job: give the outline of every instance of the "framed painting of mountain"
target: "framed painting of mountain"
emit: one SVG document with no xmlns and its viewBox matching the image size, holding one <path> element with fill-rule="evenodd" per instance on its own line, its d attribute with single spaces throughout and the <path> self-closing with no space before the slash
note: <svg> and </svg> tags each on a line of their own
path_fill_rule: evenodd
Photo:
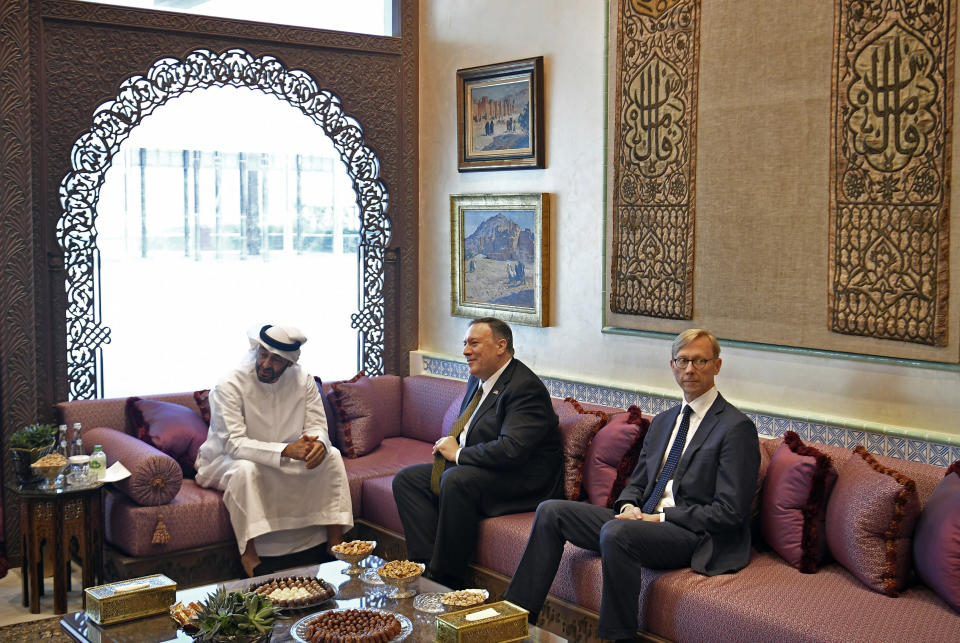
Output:
<svg viewBox="0 0 960 643">
<path fill-rule="evenodd" d="M 537 326 L 549 326 L 549 195 L 544 193 L 528 194 L 468 194 L 451 196 L 452 264 L 452 284 L 451 311 L 453 315 L 474 318 L 492 315 L 509 322 Z"/>
<path fill-rule="evenodd" d="M 543 56 L 527 59 L 457 70 L 458 148 L 458 171 L 512 169 L 533 169 L 545 167 L 543 120 Z"/>
</svg>

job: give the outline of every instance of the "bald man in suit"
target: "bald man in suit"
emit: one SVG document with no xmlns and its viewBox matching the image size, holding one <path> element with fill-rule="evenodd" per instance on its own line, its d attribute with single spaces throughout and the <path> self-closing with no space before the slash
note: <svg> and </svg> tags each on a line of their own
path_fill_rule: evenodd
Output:
<svg viewBox="0 0 960 643">
<path fill-rule="evenodd" d="M 638 599 L 641 587 L 641 568 L 666 569 L 689 567 L 700 574 L 713 575 L 737 571 L 748 563 L 750 554 L 750 509 L 757 481 L 760 457 L 755 424 L 720 395 L 713 382 L 721 366 L 719 343 L 709 331 L 691 328 L 674 339 L 670 367 L 685 396 L 681 405 L 657 415 L 650 425 L 636 468 L 612 509 L 579 502 L 552 499 L 539 505 L 526 549 L 504 597 L 530 611 L 532 622 L 542 607 L 562 557 L 565 541 L 602 554 L 602 595 L 598 634 L 602 639 L 633 640 L 638 634 Z"/>
<path fill-rule="evenodd" d="M 470 376 L 455 427 L 463 427 L 459 435 L 441 437 L 434 446 L 435 464 L 412 465 L 401 470 L 394 478 L 393 491 L 406 540 L 408 559 L 427 563 L 427 575 L 453 588 L 463 587 L 468 565 L 475 548 L 478 525 L 483 518 L 534 510 L 541 501 L 562 496 L 562 456 L 558 420 L 543 382 L 527 366 L 513 357 L 512 331 L 507 324 L 496 318 L 481 318 L 471 322 L 463 341 Z"/>
</svg>

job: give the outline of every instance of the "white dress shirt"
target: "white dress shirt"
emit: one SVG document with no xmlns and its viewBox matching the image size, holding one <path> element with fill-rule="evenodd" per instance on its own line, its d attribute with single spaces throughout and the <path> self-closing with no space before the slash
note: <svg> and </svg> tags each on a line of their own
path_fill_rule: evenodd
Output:
<svg viewBox="0 0 960 643">
<path fill-rule="evenodd" d="M 684 445 L 684 451 L 690 443 L 706 413 L 713 404 L 719 394 L 715 386 L 690 402 L 683 401 L 661 461 L 657 474 L 658 477 L 675 442 L 683 416 L 684 407 L 689 405 L 691 409 L 688 428 Z M 665 521 L 664 508 L 676 506 L 672 488 L 673 482 L 672 478 L 667 483 L 660 501 L 654 510 L 654 514 L 658 516 L 661 522 Z M 626 503 L 621 509 L 620 513 L 634 506 Z"/>
</svg>

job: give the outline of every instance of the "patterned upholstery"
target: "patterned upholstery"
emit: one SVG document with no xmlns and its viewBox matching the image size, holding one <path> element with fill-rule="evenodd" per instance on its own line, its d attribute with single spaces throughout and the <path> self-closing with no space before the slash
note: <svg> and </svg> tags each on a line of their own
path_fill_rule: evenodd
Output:
<svg viewBox="0 0 960 643">
<path fill-rule="evenodd" d="M 179 492 L 183 479 L 183 474 L 180 466 L 174 459 L 148 444 L 136 438 L 105 427 L 96 427 L 84 431 L 84 437 L 90 441 L 85 443 L 85 449 L 91 452 L 94 445 L 101 444 L 106 455 L 108 466 L 119 460 L 132 474 L 126 479 L 113 483 L 116 489 L 121 491 L 138 504 L 146 506 L 166 505 Z"/>
<path fill-rule="evenodd" d="M 526 545 L 534 517 L 533 512 L 489 518 L 481 522 L 475 559 L 478 564 L 508 577 L 513 575 Z M 550 591 L 554 596 L 594 611 L 599 611 L 601 591 L 601 563 L 599 555 L 567 543 L 561 563 Z"/>
<path fill-rule="evenodd" d="M 458 408 L 467 387 L 464 381 L 424 376 L 411 376 L 403 379 L 403 408 L 401 424 L 403 436 L 433 443 L 442 435 L 440 430 L 444 423 L 444 416 L 451 404 L 455 403 Z"/>
<path fill-rule="evenodd" d="M 384 437 L 399 435 L 399 424 L 395 421 L 402 412 L 401 377 L 388 375 L 372 378 L 361 375 L 354 381 L 333 383 L 331 401 L 337 413 L 336 442 L 345 458 L 354 459 L 372 452 L 382 441 Z"/>
<path fill-rule="evenodd" d="M 104 494 L 105 528 L 105 540 L 127 555 L 139 557 L 183 550 L 210 544 L 235 540 L 228 514 L 222 500 L 222 491 L 200 487 L 192 480 L 184 480 L 179 492 L 169 504 L 147 507 L 138 505 L 123 494 L 107 488 Z M 153 534 L 160 515 L 170 535 L 170 542 L 159 544 L 152 543 Z"/>
<path fill-rule="evenodd" d="M 432 462 L 432 443 L 401 437 L 385 438 L 380 446 L 369 454 L 357 459 L 344 459 L 350 490 L 354 516 L 363 518 L 364 514 L 361 492 L 362 486 L 367 479 L 393 475 L 402 468 L 410 464 Z"/>
<path fill-rule="evenodd" d="M 687 570 L 660 572 L 643 569 L 644 587 L 638 607 L 646 630 L 673 641 L 814 641 L 953 640 L 960 629 L 960 617 L 928 588 L 914 583 L 896 599 L 871 591 L 836 562 L 829 562 L 814 575 L 801 574 L 773 552 L 755 552 L 750 565 L 738 573 L 707 578 Z M 393 413 L 392 435 L 365 457 L 345 461 L 355 516 L 396 532 L 401 531 L 390 484 L 394 473 L 407 464 L 431 461 L 430 445 L 455 420 L 465 383 L 436 377 L 405 377 L 402 389 L 402 414 Z M 109 488 L 105 492 L 106 540 L 128 555 L 145 557 L 220 542 L 233 542 L 233 534 L 219 491 L 199 488 L 187 479 L 171 503 L 155 507 L 141 507 Z M 526 544 L 534 514 L 529 513 L 486 519 L 480 524 L 476 564 L 508 577 L 512 575 Z M 568 544 L 550 594 L 596 614 L 600 607 L 600 556 Z M 57 406 L 65 422 L 81 421 L 88 427 L 103 425 L 126 431 L 123 409 L 125 399 L 69 402 Z M 876 460 L 914 479 L 920 501 L 925 502 L 944 475 L 943 468 L 881 457 Z M 841 470 L 851 450 L 816 444 Z M 169 544 L 152 544 L 152 537 L 160 513 L 171 537 Z M 194 406 L 192 392 L 147 398 Z M 763 438 L 759 441 L 769 460 L 782 440 Z M 582 405 L 589 409 L 616 411 L 605 407 Z"/>
<path fill-rule="evenodd" d="M 355 518 L 361 517 L 402 535 L 403 529 L 396 506 L 392 490 L 393 475 L 366 479 L 362 486 L 362 498 L 363 516 L 355 516 Z"/>
<path fill-rule="evenodd" d="M 640 599 L 642 628 L 668 640 L 690 642 L 748 641 L 813 642 L 942 641 L 955 640 L 960 627 L 960 614 L 954 613 L 928 588 L 918 585 L 912 587 L 896 599 L 871 591 L 838 564 L 830 563 L 820 568 L 816 574 L 802 574 L 772 552 L 754 552 L 749 565 L 738 573 L 706 577 L 687 570 L 643 571 L 643 588 Z M 683 618 L 676 616 L 682 608 Z"/>
</svg>

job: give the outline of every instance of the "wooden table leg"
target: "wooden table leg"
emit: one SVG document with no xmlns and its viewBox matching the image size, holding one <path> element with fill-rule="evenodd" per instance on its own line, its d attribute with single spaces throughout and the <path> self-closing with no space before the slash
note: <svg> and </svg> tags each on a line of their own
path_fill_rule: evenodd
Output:
<svg viewBox="0 0 960 643">
<path fill-rule="evenodd" d="M 64 526 L 64 502 L 57 500 L 54 504 L 54 535 L 53 539 L 54 557 L 54 614 L 66 614 L 67 599 L 66 594 L 67 590 L 65 572 L 69 563 L 69 552 L 65 551 L 64 542 L 65 537 Z"/>
<path fill-rule="evenodd" d="M 21 546 L 22 560 L 21 564 L 22 570 L 22 602 L 25 607 L 29 605 L 29 583 L 28 581 L 30 568 L 29 555 L 28 555 L 30 544 L 26 534 L 25 528 L 21 527 L 22 531 L 21 538 L 22 542 Z M 24 525 L 23 520 L 20 525 Z"/>
</svg>

